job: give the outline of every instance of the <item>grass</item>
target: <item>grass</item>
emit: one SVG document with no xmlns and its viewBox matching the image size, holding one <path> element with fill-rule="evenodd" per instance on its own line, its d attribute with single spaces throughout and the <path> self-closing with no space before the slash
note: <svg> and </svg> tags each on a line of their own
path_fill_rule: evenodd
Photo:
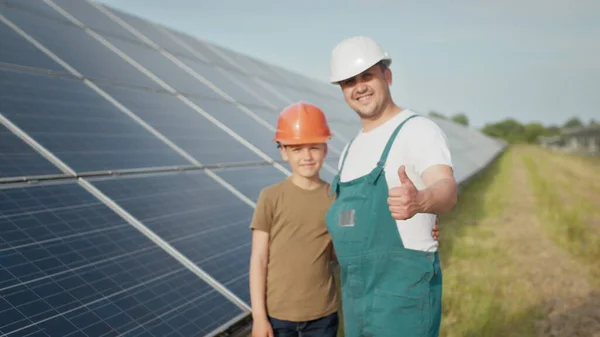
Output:
<svg viewBox="0 0 600 337">
<path fill-rule="evenodd" d="M 600 283 L 600 223 L 594 224 L 596 219 L 600 220 L 600 190 L 595 187 L 600 180 L 600 170 L 595 166 L 596 172 L 584 170 L 583 174 L 576 175 L 575 167 L 591 160 L 561 155 L 558 162 L 552 155 L 541 149 L 534 147 L 529 147 L 520 154 L 527 167 L 528 181 L 535 194 L 538 205 L 536 211 L 543 220 L 543 227 L 552 240 L 586 264 L 596 265 L 592 270 L 595 282 Z M 574 175 L 581 179 L 573 179 Z M 586 176 L 588 172 L 591 176 Z"/>
</svg>

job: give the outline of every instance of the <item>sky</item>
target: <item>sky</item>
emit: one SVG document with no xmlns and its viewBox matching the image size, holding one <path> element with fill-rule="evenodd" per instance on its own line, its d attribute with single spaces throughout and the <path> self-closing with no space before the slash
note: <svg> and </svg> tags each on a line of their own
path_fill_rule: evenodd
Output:
<svg viewBox="0 0 600 337">
<path fill-rule="evenodd" d="M 574 115 L 586 123 L 591 119 L 600 120 L 600 56 L 600 0 L 522 0 L 482 1 L 329 0 L 325 1 L 237 0 L 204 1 L 192 0 L 97 0 L 97 1 L 190 34 L 197 37 L 322 81 L 328 80 L 331 49 L 343 39 L 355 35 L 367 35 L 378 41 L 393 58 L 392 67 L 393 77 L 392 94 L 397 105 L 424 113 L 434 110 L 447 115 L 464 112 L 475 127 L 513 117 L 522 122 L 537 122 L 561 125 Z"/>
</svg>

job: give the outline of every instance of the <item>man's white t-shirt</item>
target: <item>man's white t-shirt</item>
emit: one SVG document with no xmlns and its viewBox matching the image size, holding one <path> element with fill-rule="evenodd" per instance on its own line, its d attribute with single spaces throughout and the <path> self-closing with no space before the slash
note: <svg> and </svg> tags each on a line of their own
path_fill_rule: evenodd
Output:
<svg viewBox="0 0 600 337">
<path fill-rule="evenodd" d="M 423 172 L 430 166 L 440 164 L 452 166 L 451 156 L 447 142 L 447 137 L 437 124 L 423 116 L 417 116 L 406 122 L 397 135 L 389 153 L 384 170 L 387 183 L 389 188 L 400 186 L 398 170 L 401 165 L 405 165 L 407 175 L 419 190 L 426 188 L 420 177 Z M 381 157 L 387 142 L 398 125 L 415 113 L 406 109 L 390 120 L 368 132 L 360 131 L 353 141 L 340 176 L 340 182 L 346 182 L 360 177 L 370 173 Z M 407 249 L 426 251 L 437 251 L 438 244 L 431 235 L 432 229 L 437 215 L 420 213 L 407 220 L 397 220 L 397 226 L 402 242 Z M 348 144 L 342 151 L 338 167 L 340 169 Z"/>
</svg>

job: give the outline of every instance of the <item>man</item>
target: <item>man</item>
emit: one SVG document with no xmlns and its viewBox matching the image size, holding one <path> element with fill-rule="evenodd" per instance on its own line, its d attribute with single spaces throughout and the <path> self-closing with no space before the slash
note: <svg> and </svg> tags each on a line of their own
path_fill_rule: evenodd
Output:
<svg viewBox="0 0 600 337">
<path fill-rule="evenodd" d="M 300 102 L 287 107 L 279 116 L 275 138 L 282 157 L 289 165 L 292 171 L 291 176 L 263 189 L 259 196 L 250 227 L 253 231 L 252 248 L 250 267 L 250 287 L 253 321 L 252 337 L 302 336 L 307 337 L 336 337 L 338 325 L 338 297 L 333 278 L 331 262 L 334 254 L 332 244 L 325 223 L 325 215 L 333 199 L 329 194 L 331 186 L 321 179 L 319 173 L 328 152 L 327 141 L 332 135 L 323 111 L 311 104 Z M 432 234 L 437 240 L 437 227 Z"/>
<path fill-rule="evenodd" d="M 339 165 L 339 172 L 332 184 L 332 192 L 338 195 L 326 215 L 326 224 L 332 239 L 342 275 L 342 299 L 346 337 L 370 336 L 381 337 L 438 336 L 441 317 L 442 276 L 436 242 L 430 235 L 437 214 L 450 211 L 457 201 L 457 187 L 453 174 L 451 158 L 445 135 L 435 123 L 395 104 L 388 88 L 392 84 L 391 59 L 378 43 L 367 37 L 359 36 L 347 39 L 338 44 L 332 51 L 330 81 L 340 86 L 346 102 L 359 116 L 363 127 L 356 137 L 344 148 Z"/>
</svg>

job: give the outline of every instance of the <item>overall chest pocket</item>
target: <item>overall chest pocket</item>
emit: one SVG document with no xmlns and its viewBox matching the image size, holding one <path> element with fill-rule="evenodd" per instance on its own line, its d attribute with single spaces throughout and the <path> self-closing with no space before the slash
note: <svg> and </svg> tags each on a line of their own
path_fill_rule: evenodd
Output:
<svg viewBox="0 0 600 337">
<path fill-rule="evenodd" d="M 367 238 L 369 229 L 370 207 L 369 208 L 370 200 L 366 194 L 354 194 L 336 200 L 331 206 L 327 215 L 327 226 L 336 245 L 336 250 L 343 250 L 345 246 L 362 242 Z"/>
</svg>

